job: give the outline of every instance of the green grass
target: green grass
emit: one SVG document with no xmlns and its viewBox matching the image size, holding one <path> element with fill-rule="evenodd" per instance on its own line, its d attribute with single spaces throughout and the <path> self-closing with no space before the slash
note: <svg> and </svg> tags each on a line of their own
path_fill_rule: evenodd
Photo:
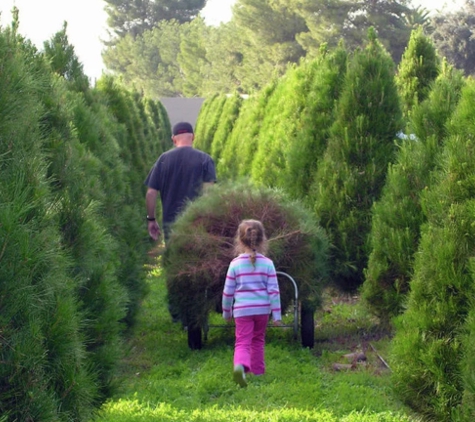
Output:
<svg viewBox="0 0 475 422">
<path fill-rule="evenodd" d="M 380 422 L 412 422 L 418 420 L 396 400 L 392 392 L 389 371 L 371 350 L 366 349 L 368 359 L 364 365 L 358 363 L 353 370 L 333 371 L 333 364 L 346 362 L 344 355 L 359 348 L 365 349 L 370 341 L 380 354 L 387 349 L 388 338 L 380 340 L 373 323 L 358 303 L 330 303 L 317 313 L 316 346 L 313 350 L 301 348 L 298 341 L 293 340 L 293 329 L 269 328 L 266 348 L 267 373 L 260 377 L 248 377 L 249 385 L 244 390 L 233 383 L 232 366 L 234 331 L 228 328 L 211 327 L 203 350 L 193 351 L 188 348 L 186 333 L 179 324 L 173 324 L 167 310 L 165 282 L 158 267 L 149 272 L 150 293 L 141 309 L 136 329 L 128 344 L 127 356 L 121 366 L 117 395 L 103 405 L 94 422 L 169 421 L 235 421 L 250 422 L 259 421 Z M 221 324 L 220 315 L 210 315 L 212 323 Z"/>
</svg>

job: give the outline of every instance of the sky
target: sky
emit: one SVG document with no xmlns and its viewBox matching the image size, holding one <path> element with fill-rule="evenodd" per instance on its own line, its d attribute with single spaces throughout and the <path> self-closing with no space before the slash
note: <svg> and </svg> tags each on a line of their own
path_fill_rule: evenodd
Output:
<svg viewBox="0 0 475 422">
<path fill-rule="evenodd" d="M 19 32 L 34 43 L 41 50 L 43 46 L 43 42 L 48 40 L 57 32 L 62 29 L 63 21 L 67 22 L 67 33 L 70 43 L 74 46 L 76 54 L 83 65 L 85 73 L 89 76 L 92 81 L 100 77 L 104 68 L 101 55 L 103 45 L 101 41 L 108 39 L 106 21 L 108 16 L 104 10 L 105 2 L 101 0 L 0 0 L 0 25 L 5 28 L 11 24 L 11 10 L 15 5 L 19 10 Z M 231 17 L 231 7 L 235 0 L 209 0 L 202 14 L 208 24 L 213 25 L 228 21 Z M 444 9 L 449 10 L 456 8 L 464 0 L 413 0 L 413 4 L 420 5 L 430 10 Z"/>
</svg>

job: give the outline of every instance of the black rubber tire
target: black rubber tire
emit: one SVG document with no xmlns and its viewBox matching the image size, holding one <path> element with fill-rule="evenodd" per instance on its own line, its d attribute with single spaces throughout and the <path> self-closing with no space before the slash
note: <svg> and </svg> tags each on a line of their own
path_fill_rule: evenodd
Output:
<svg viewBox="0 0 475 422">
<path fill-rule="evenodd" d="M 301 308 L 301 342 L 303 347 L 310 348 L 314 348 L 315 338 L 315 332 L 314 311 L 312 310 L 305 309 Z"/>
<path fill-rule="evenodd" d="M 188 326 L 188 331 L 187 329 L 188 337 L 188 345 L 191 350 L 198 350 L 202 349 L 202 328 L 201 326 L 191 325 L 193 326 Z"/>
</svg>

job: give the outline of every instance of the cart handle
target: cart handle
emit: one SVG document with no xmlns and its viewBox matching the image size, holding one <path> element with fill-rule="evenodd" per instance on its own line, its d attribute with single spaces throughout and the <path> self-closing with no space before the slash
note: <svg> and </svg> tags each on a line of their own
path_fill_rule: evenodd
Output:
<svg viewBox="0 0 475 422">
<path fill-rule="evenodd" d="M 284 276 L 289 279 L 292 283 L 294 287 L 295 295 L 294 300 L 295 298 L 294 305 L 294 319 L 293 323 L 294 335 L 296 338 L 298 335 L 298 288 L 297 284 L 293 278 L 288 274 L 284 272 L 280 271 L 276 271 L 276 274 L 279 275 Z"/>
</svg>

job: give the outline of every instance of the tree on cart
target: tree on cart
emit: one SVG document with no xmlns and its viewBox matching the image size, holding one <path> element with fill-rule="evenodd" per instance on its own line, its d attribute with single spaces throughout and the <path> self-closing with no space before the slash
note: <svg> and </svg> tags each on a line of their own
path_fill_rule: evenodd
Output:
<svg viewBox="0 0 475 422">
<path fill-rule="evenodd" d="M 188 328 L 189 348 L 196 349 L 202 348 L 202 329 L 210 312 L 219 311 L 227 268 L 234 256 L 234 236 L 241 220 L 252 218 L 263 221 L 269 241 L 269 257 L 273 260 L 277 270 L 291 275 L 298 285 L 302 324 L 301 331 L 303 347 L 314 347 L 314 323 L 313 316 L 321 301 L 321 292 L 327 277 L 327 258 L 328 244 L 326 235 L 308 211 L 300 204 L 291 200 L 276 190 L 254 187 L 246 182 L 232 184 L 220 184 L 189 205 L 175 223 L 163 257 L 170 306 L 179 312 L 183 322 Z M 294 287 L 287 283 L 280 285 L 283 314 L 291 307 L 294 296 Z"/>
</svg>

